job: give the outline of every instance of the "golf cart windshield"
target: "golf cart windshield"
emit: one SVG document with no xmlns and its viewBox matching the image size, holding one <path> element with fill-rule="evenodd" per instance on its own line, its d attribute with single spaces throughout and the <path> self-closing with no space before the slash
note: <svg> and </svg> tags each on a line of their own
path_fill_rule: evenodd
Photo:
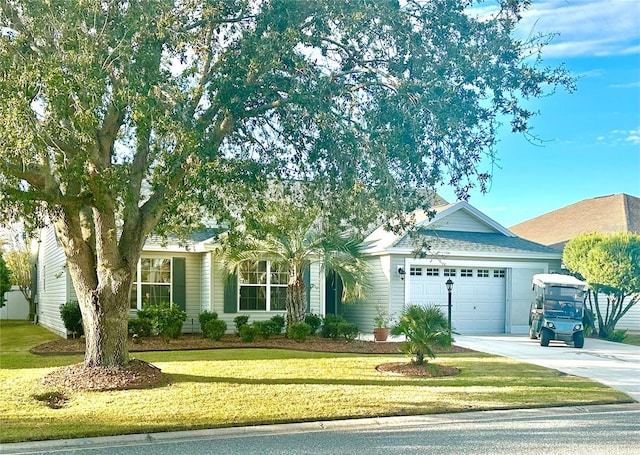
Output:
<svg viewBox="0 0 640 455">
<path fill-rule="evenodd" d="M 583 305 L 582 301 L 556 300 L 544 300 L 544 313 L 546 317 L 569 318 L 582 318 Z"/>
</svg>

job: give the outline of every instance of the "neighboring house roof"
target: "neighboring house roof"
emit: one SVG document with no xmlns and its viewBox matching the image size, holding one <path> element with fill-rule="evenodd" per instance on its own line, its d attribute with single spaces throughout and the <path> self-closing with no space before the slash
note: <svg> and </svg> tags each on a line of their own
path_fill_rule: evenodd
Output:
<svg viewBox="0 0 640 455">
<path fill-rule="evenodd" d="M 640 198 L 625 194 L 617 194 L 584 200 L 537 217 L 511 227 L 510 231 L 523 238 L 561 250 L 566 242 L 579 235 L 597 232 L 603 233 L 632 232 L 640 233 Z"/>
<path fill-rule="evenodd" d="M 520 238 L 466 202 L 462 201 L 434 207 L 434 216 L 430 219 L 422 212 L 416 212 L 417 224 L 419 231 L 417 242 L 428 247 L 427 255 L 502 256 L 532 256 L 557 258 L 559 252 L 546 246 Z M 412 254 L 417 247 L 416 238 L 409 233 L 395 234 L 379 227 L 364 240 L 363 247 L 363 254 L 383 254 L 387 253 Z M 460 223 L 461 215 L 470 221 Z"/>
</svg>

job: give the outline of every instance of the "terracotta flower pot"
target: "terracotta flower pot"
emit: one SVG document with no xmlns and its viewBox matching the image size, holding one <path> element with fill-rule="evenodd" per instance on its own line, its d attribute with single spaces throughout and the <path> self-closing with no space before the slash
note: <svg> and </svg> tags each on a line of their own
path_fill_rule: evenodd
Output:
<svg viewBox="0 0 640 455">
<path fill-rule="evenodd" d="M 389 328 L 383 327 L 381 328 L 374 328 L 373 330 L 374 336 L 374 340 L 377 341 L 386 341 L 388 337 L 389 333 Z"/>
</svg>

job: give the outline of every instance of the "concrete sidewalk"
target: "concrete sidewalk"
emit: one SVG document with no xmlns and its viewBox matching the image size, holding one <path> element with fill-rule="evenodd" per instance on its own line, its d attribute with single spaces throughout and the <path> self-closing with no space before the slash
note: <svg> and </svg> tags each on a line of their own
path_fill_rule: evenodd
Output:
<svg viewBox="0 0 640 455">
<path fill-rule="evenodd" d="M 561 342 L 552 341 L 548 347 L 541 347 L 538 340 L 532 340 L 522 335 L 504 335 L 468 336 L 456 335 L 454 344 L 463 347 L 477 351 L 503 356 L 557 370 L 568 374 L 588 378 L 623 392 L 635 400 L 640 402 L 640 347 L 636 346 L 590 338 L 586 338 L 584 348 L 578 349 Z"/>
</svg>

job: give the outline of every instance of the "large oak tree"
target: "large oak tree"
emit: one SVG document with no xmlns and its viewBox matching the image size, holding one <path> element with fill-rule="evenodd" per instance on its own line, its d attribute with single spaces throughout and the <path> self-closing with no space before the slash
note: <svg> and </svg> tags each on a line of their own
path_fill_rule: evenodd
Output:
<svg viewBox="0 0 640 455">
<path fill-rule="evenodd" d="M 509 121 L 515 132 L 526 132 L 532 113 L 522 103 L 562 84 L 571 90 L 573 82 L 562 68 L 543 68 L 538 56 L 545 39 L 523 42 L 512 37 L 526 1 L 500 0 L 492 14 L 469 13 L 469 0 L 392 1 L 345 0 L 126 0 L 1 0 L 0 9 L 0 208 L 5 218 L 20 213 L 35 221 L 50 220 L 63 246 L 84 319 L 87 347 L 85 361 L 88 366 L 123 365 L 128 361 L 126 337 L 132 277 L 148 234 L 185 233 L 203 220 L 241 216 L 270 180 L 305 181 L 323 203 L 324 217 L 334 223 L 365 224 L 382 215 L 389 217 L 428 203 L 420 191 L 443 183 L 455 186 L 462 198 L 473 184 L 483 186 L 489 176 L 479 170 L 481 157 L 493 154 L 499 120 Z"/>
</svg>

